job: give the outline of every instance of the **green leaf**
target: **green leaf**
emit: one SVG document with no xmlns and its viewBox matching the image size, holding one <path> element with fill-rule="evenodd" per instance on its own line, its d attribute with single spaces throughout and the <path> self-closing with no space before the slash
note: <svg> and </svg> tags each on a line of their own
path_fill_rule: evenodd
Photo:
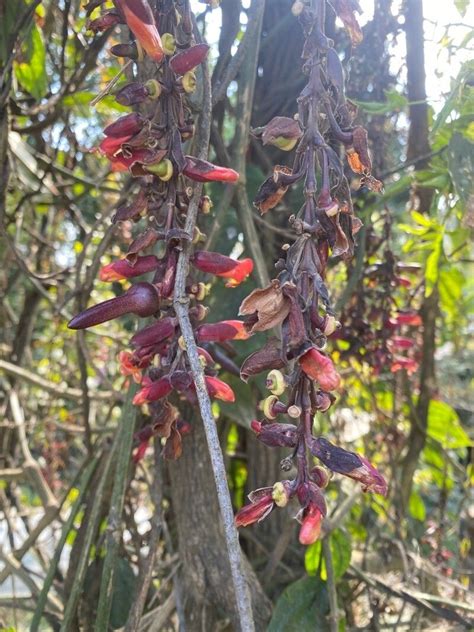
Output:
<svg viewBox="0 0 474 632">
<path fill-rule="evenodd" d="M 349 539 L 341 529 L 335 529 L 330 536 L 330 547 L 332 556 L 333 568 L 336 581 L 343 576 L 350 564 L 351 556 L 351 544 Z M 318 541 L 308 547 L 305 554 L 305 568 L 309 575 L 316 575 L 320 571 L 321 579 L 326 580 L 327 576 L 324 557 L 322 560 L 322 546 L 321 541 Z"/>
<path fill-rule="evenodd" d="M 135 597 L 136 581 L 136 577 L 128 561 L 123 558 L 119 558 L 117 566 L 114 581 L 114 587 L 111 610 L 111 625 L 114 630 L 124 626 L 127 620 L 130 609 Z"/>
<path fill-rule="evenodd" d="M 458 302 L 461 297 L 463 288 L 466 282 L 466 279 L 462 272 L 456 268 L 452 267 L 448 269 L 441 269 L 439 273 L 438 288 L 439 290 L 441 306 L 454 316 L 458 311 Z"/>
<path fill-rule="evenodd" d="M 468 61 L 462 66 L 451 92 L 439 114 L 433 126 L 431 133 L 433 135 L 437 133 L 440 128 L 446 121 L 451 112 L 456 106 L 465 83 L 468 79 L 472 71 L 473 61 Z"/>
<path fill-rule="evenodd" d="M 371 114 L 389 114 L 393 112 L 397 112 L 404 109 L 409 103 L 405 96 L 395 90 L 385 91 L 386 102 L 363 102 L 352 99 L 353 102 L 362 110 Z"/>
<path fill-rule="evenodd" d="M 438 281 L 440 261 L 442 251 L 442 236 L 435 241 L 433 249 L 427 258 L 425 268 L 425 295 L 429 297 Z"/>
<path fill-rule="evenodd" d="M 25 61 L 15 62 L 15 74 L 17 79 L 24 89 L 31 94 L 34 98 L 38 100 L 45 96 L 48 88 L 48 83 L 46 71 L 46 51 L 41 32 L 37 26 L 33 25 L 26 43 L 26 50 L 22 52 L 22 58 L 27 57 Z"/>
<path fill-rule="evenodd" d="M 467 9 L 469 5 L 469 0 L 454 0 L 454 3 L 456 8 L 461 15 L 463 17 L 464 17 L 467 11 Z"/>
<path fill-rule="evenodd" d="M 410 496 L 409 503 L 409 511 L 412 517 L 417 520 L 423 522 L 426 517 L 426 510 L 425 505 L 421 497 L 417 492 L 413 491 Z"/>
<path fill-rule="evenodd" d="M 415 222 L 422 226 L 429 228 L 433 227 L 435 223 L 428 217 L 425 215 L 417 211 L 412 211 L 411 214 L 412 217 Z"/>
<path fill-rule="evenodd" d="M 437 400 L 431 400 L 428 413 L 428 427 L 427 432 L 429 437 L 440 443 L 443 448 L 448 449 L 458 449 L 471 446 L 473 442 L 462 427 L 458 416 L 455 410 L 447 403 Z"/>
<path fill-rule="evenodd" d="M 472 196 L 472 174 L 474 171 L 474 143 L 470 142 L 467 138 L 459 133 L 454 133 L 450 141 L 448 147 L 448 165 L 452 180 L 457 194 L 465 207 L 467 206 L 470 196 Z"/>
<path fill-rule="evenodd" d="M 304 577 L 289 585 L 283 592 L 276 603 L 267 632 L 328 632 L 330 628 L 327 619 L 329 611 L 329 605 L 325 583 L 314 577 Z"/>
</svg>

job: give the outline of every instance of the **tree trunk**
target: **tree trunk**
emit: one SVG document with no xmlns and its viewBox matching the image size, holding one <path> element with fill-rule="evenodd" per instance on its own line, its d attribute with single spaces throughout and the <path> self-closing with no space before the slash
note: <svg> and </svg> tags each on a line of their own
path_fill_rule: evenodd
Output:
<svg viewBox="0 0 474 632">
<path fill-rule="evenodd" d="M 173 508 L 177 524 L 179 551 L 182 564 L 182 572 L 185 624 L 186 632 L 221 629 L 226 619 L 229 623 L 225 629 L 240 630 L 224 536 L 221 523 L 217 498 L 204 430 L 200 419 L 196 419 L 192 434 L 184 440 L 184 449 L 181 458 L 169 465 Z M 256 631 L 264 631 L 271 613 L 271 605 L 248 561 L 244 559 L 245 572 L 250 588 Z"/>
<path fill-rule="evenodd" d="M 430 151 L 428 119 L 428 110 L 426 101 L 423 17 L 423 0 L 406 0 L 404 9 L 407 52 L 407 92 L 410 103 L 410 123 L 408 139 L 407 160 L 415 160 L 415 170 L 425 169 L 429 163 L 428 155 Z M 411 419 L 411 428 L 407 443 L 409 447 L 402 464 L 401 483 L 401 512 L 406 512 L 413 484 L 413 479 L 420 455 L 425 445 L 428 420 L 429 404 L 436 386 L 435 348 L 436 328 L 436 320 L 438 313 L 438 293 L 435 287 L 430 295 L 425 297 L 420 311 L 423 325 L 422 350 L 422 358 L 420 370 L 420 380 L 418 401 Z M 418 212 L 429 214 L 434 193 L 433 189 L 417 187 L 413 192 Z"/>
</svg>

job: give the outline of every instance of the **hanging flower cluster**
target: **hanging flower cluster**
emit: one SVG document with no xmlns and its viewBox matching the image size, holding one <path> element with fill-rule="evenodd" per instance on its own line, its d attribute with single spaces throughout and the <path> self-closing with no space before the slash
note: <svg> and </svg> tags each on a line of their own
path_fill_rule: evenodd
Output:
<svg viewBox="0 0 474 632">
<path fill-rule="evenodd" d="M 348 260 L 353 256 L 354 236 L 361 227 L 361 221 L 354 216 L 349 184 L 344 174 L 337 147 L 343 148 L 352 171 L 361 175 L 361 184 L 377 191 L 383 187 L 372 175 L 366 130 L 353 124 L 355 111 L 345 97 L 343 68 L 332 42 L 324 33 L 325 11 L 332 5 L 348 30 L 354 44 L 360 41 L 361 33 L 353 11 L 355 3 L 350 0 L 339 0 L 330 4 L 324 0 L 298 1 L 293 4 L 293 13 L 298 16 L 305 35 L 303 71 L 309 80 L 297 99 L 298 111 L 294 118 L 276 117 L 265 126 L 253 131 L 256 137 L 285 151 L 296 150 L 292 168 L 277 166 L 258 191 L 254 204 L 262 214 L 270 211 L 284 196 L 290 185 L 302 181 L 305 201 L 298 213 L 288 218 L 296 237 L 293 244 L 284 246 L 285 256 L 276 262 L 277 276 L 267 288 L 254 290 L 242 303 L 239 311 L 250 334 L 281 326 L 281 340 L 273 339 L 246 359 L 241 368 L 242 380 L 268 370 L 267 386 L 272 394 L 261 403 L 262 419 L 251 424 L 259 441 L 271 447 L 286 447 L 292 450 L 291 456 L 282 462 L 282 470 L 289 471 L 295 461 L 297 473 L 295 479 L 278 481 L 271 487 L 259 489 L 249 494 L 250 503 L 236 514 L 236 525 L 246 526 L 266 517 L 275 506 L 284 507 L 295 496 L 301 507 L 296 517 L 301 524 L 299 539 L 305 546 L 318 540 L 326 508 L 323 491 L 329 480 L 328 470 L 359 481 L 365 491 L 386 494 L 386 484 L 380 473 L 362 456 L 335 446 L 324 438 L 313 435 L 313 418 L 316 413 L 327 411 L 333 403 L 342 378 L 325 350 L 327 340 L 338 328 L 325 280 L 329 254 Z M 315 458 L 322 464 L 314 466 L 308 455 Z"/>
<path fill-rule="evenodd" d="M 104 266 L 98 275 L 102 281 L 125 280 L 151 274 L 151 280 L 137 282 L 121 295 L 90 307 L 73 318 L 68 325 L 71 329 L 84 329 L 129 314 L 144 318 L 153 318 L 153 322 L 137 332 L 130 341 L 130 350 L 123 350 L 119 356 L 121 372 L 141 385 L 133 401 L 137 406 L 148 404 L 152 422 L 137 434 L 136 459 L 142 458 L 150 439 L 155 436 L 165 439 L 164 457 L 177 458 L 181 453 L 181 437 L 189 431 L 189 424 L 180 417 L 179 410 L 167 400 L 173 394 L 192 402 L 196 401 L 195 388 L 182 342 L 178 320 L 173 308 L 174 288 L 178 255 L 188 237 L 184 225 L 189 202 L 193 193 L 192 182 L 235 182 L 239 176 L 234 170 L 220 167 L 185 153 L 184 146 L 194 135 L 194 121 L 187 97 L 196 90 L 198 80 L 195 70 L 207 57 L 208 45 L 194 42 L 193 22 L 188 2 L 175 3 L 172 11 L 168 2 L 155 3 L 159 6 L 154 12 L 148 0 L 114 0 L 114 8 L 106 11 L 103 0 L 93 0 L 85 7 L 89 15 L 101 6 L 102 12 L 87 24 L 92 31 L 99 32 L 119 24 L 126 24 L 135 38 L 130 42 L 113 46 L 111 52 L 115 55 L 131 59 L 139 64 L 147 58 L 156 63 L 155 75 L 145 82 L 134 81 L 118 87 L 114 97 L 120 104 L 140 109 L 123 116 L 106 127 L 98 151 L 110 160 L 112 170 L 129 172 L 135 179 L 134 193 L 116 211 L 113 222 L 130 221 L 139 222 L 142 217 L 147 217 L 148 228 L 134 239 L 125 257 Z M 229 402 L 235 401 L 232 389 L 217 377 L 217 369 L 210 344 L 248 337 L 242 320 L 204 323 L 208 310 L 201 303 L 209 288 L 196 277 L 201 272 L 224 278 L 227 286 L 233 287 L 245 280 L 254 266 L 250 259 L 237 260 L 220 254 L 197 249 L 192 254 L 186 290 L 192 302 L 189 313 L 198 344 L 200 357 L 205 368 L 205 380 L 210 397 Z M 207 195 L 200 199 L 200 211 L 208 213 L 212 204 Z M 161 241 L 164 255 L 142 254 Z M 200 241 L 202 234 L 196 229 L 193 244 Z"/>
<path fill-rule="evenodd" d="M 411 276 L 420 270 L 419 264 L 406 264 L 397 260 L 391 248 L 390 240 L 391 232 L 391 222 L 388 213 L 385 218 L 382 234 L 377 236 L 372 228 L 368 228 L 365 240 L 365 248 L 366 252 L 359 280 L 352 295 L 344 306 L 340 316 L 341 326 L 333 336 L 345 341 L 347 348 L 341 350 L 341 359 L 355 358 L 369 367 L 376 376 L 387 370 L 394 373 L 404 370 L 410 375 L 418 370 L 420 355 L 417 335 L 422 321 L 418 311 L 409 308 L 417 288 L 412 288 Z"/>
</svg>

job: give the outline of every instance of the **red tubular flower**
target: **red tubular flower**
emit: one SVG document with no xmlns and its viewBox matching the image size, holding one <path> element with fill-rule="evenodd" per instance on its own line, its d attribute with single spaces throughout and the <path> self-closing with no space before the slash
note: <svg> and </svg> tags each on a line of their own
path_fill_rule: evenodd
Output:
<svg viewBox="0 0 474 632">
<path fill-rule="evenodd" d="M 385 480 L 378 470 L 364 457 L 359 455 L 362 465 L 346 475 L 363 484 L 363 491 L 367 492 L 368 491 L 386 496 L 387 492 L 387 484 Z"/>
<path fill-rule="evenodd" d="M 115 3 L 122 12 L 129 28 L 133 33 L 140 44 L 150 57 L 157 62 L 162 62 L 164 55 L 163 48 L 161 40 L 154 18 L 151 8 L 147 0 L 114 0 Z"/>
<path fill-rule="evenodd" d="M 392 336 L 389 341 L 390 344 L 399 349 L 409 349 L 413 347 L 415 343 L 416 342 L 412 339 L 401 336 Z"/>
<path fill-rule="evenodd" d="M 227 402 L 235 402 L 235 395 L 231 387 L 224 382 L 217 378 L 212 376 L 205 376 L 205 381 L 208 392 L 211 397 Z"/>
<path fill-rule="evenodd" d="M 139 445 L 133 455 L 133 462 L 136 464 L 140 462 L 144 457 L 148 448 L 150 440 L 149 438 L 141 441 Z"/>
<path fill-rule="evenodd" d="M 147 347 L 158 344 L 169 337 L 174 333 L 176 325 L 176 319 L 169 317 L 161 319 L 149 326 L 137 332 L 130 340 L 131 345 L 136 349 L 143 347 Z"/>
<path fill-rule="evenodd" d="M 203 251 L 196 251 L 191 260 L 194 266 L 199 270 L 203 272 L 211 273 L 217 276 L 230 279 L 226 285 L 228 287 L 234 287 L 238 285 L 247 278 L 253 269 L 253 261 L 248 258 L 239 261 L 218 253 Z"/>
<path fill-rule="evenodd" d="M 415 360 L 411 358 L 407 358 L 402 356 L 396 356 L 390 368 L 391 372 L 395 373 L 401 370 L 406 370 L 409 375 L 411 375 L 417 371 L 420 364 Z"/>
<path fill-rule="evenodd" d="M 400 326 L 402 325 L 419 326 L 423 323 L 420 315 L 416 312 L 399 312 L 393 321 L 396 325 Z"/>
<path fill-rule="evenodd" d="M 410 280 L 405 277 L 400 276 L 396 276 L 395 279 L 396 284 L 403 287 L 411 287 L 412 284 Z"/>
<path fill-rule="evenodd" d="M 143 102 L 150 97 L 150 92 L 145 84 L 138 82 L 131 82 L 119 89 L 115 94 L 115 100 L 120 104 L 126 106 L 132 106 Z"/>
<path fill-rule="evenodd" d="M 140 405 L 158 400 L 170 394 L 173 389 L 169 377 L 165 376 L 155 381 L 147 383 L 141 390 L 137 392 L 133 400 L 133 405 Z"/>
<path fill-rule="evenodd" d="M 245 506 L 238 511 L 235 517 L 235 523 L 237 527 L 245 527 L 257 522 L 259 522 L 269 515 L 275 504 L 272 496 L 273 492 L 273 487 L 266 487 L 255 491 L 250 494 L 249 497 L 251 504 Z"/>
<path fill-rule="evenodd" d="M 261 442 L 270 447 L 283 447 L 294 448 L 297 444 L 297 433 L 296 426 L 291 424 L 276 423 L 264 424 L 255 420 L 251 422 L 251 427 Z"/>
<path fill-rule="evenodd" d="M 153 156 L 152 151 L 146 148 L 134 148 L 126 158 L 120 150 L 112 156 L 107 156 L 111 162 L 112 171 L 119 172 L 128 171 L 135 176 L 145 176 L 150 174 L 143 167 L 144 164 L 152 164 Z M 114 139 L 109 139 L 113 141 Z"/>
<path fill-rule="evenodd" d="M 126 136 L 116 137 L 106 137 L 104 140 L 103 139 L 98 147 L 98 151 L 102 154 L 106 156 L 109 160 L 114 161 L 115 157 L 121 150 L 122 144 L 130 140 L 131 136 L 127 134 Z"/>
<path fill-rule="evenodd" d="M 317 380 L 322 389 L 326 391 L 331 391 L 337 389 L 340 384 L 340 376 L 337 372 L 330 358 L 322 354 L 314 348 L 312 348 L 301 357 L 299 361 L 302 370 L 312 379 Z"/>
<path fill-rule="evenodd" d="M 152 271 L 156 270 L 159 264 L 157 257 L 153 255 L 137 257 L 136 264 L 131 265 L 128 259 L 120 259 L 110 263 L 102 267 L 99 272 L 99 279 L 103 281 L 114 281 L 133 278 Z"/>
<path fill-rule="evenodd" d="M 197 66 L 202 63 L 207 56 L 210 47 L 207 44 L 201 43 L 179 52 L 170 59 L 170 67 L 177 75 L 183 75 Z"/>
<path fill-rule="evenodd" d="M 142 380 L 142 375 L 140 367 L 135 363 L 134 358 L 132 353 L 128 351 L 121 351 L 118 356 L 118 358 L 120 365 L 120 373 L 126 376 L 131 375 L 136 383 L 140 384 Z"/>
<path fill-rule="evenodd" d="M 196 330 L 196 339 L 198 343 L 211 342 L 222 342 L 230 340 L 246 340 L 249 336 L 245 328 L 243 321 L 233 320 L 228 320 L 216 323 L 212 323 L 200 325 Z"/>
<path fill-rule="evenodd" d="M 192 156 L 185 156 L 186 162 L 183 171 L 184 175 L 195 181 L 202 182 L 210 182 L 214 181 L 227 182 L 236 182 L 240 175 L 233 169 L 217 166 L 207 161 L 196 158 Z"/>
<path fill-rule="evenodd" d="M 118 138 L 126 136 L 131 137 L 141 131 L 146 120 L 139 113 L 133 112 L 123 116 L 118 119 L 103 130 L 104 136 Z"/>
<path fill-rule="evenodd" d="M 87 29 L 95 33 L 104 31 L 121 23 L 122 21 L 121 17 L 117 13 L 113 11 L 108 11 L 110 12 L 105 12 L 95 19 L 87 21 Z"/>
<path fill-rule="evenodd" d="M 156 289 L 152 284 L 143 282 L 135 284 L 121 296 L 106 301 L 90 307 L 74 317 L 68 324 L 68 328 L 73 329 L 83 329 L 112 320 L 126 314 L 134 314 L 141 317 L 146 317 L 151 316 L 159 310 L 160 304 L 159 295 Z"/>
<path fill-rule="evenodd" d="M 299 540 L 302 545 L 310 545 L 317 541 L 320 536 L 323 516 L 319 508 L 311 503 L 304 509 L 303 513 L 302 522 L 299 534 Z"/>
</svg>

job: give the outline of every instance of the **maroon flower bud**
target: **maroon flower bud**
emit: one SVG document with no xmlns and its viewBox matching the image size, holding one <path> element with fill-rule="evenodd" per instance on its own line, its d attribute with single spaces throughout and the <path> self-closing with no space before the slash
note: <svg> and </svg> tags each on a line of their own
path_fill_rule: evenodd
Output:
<svg viewBox="0 0 474 632">
<path fill-rule="evenodd" d="M 126 256 L 127 261 L 134 267 L 141 258 L 138 253 L 154 245 L 160 239 L 160 234 L 154 228 L 150 228 L 139 234 L 129 246 Z M 155 258 L 156 264 L 154 269 L 158 268 L 161 261 Z"/>
<path fill-rule="evenodd" d="M 128 43 L 122 43 L 114 45 L 108 51 L 113 55 L 117 57 L 122 57 L 130 59 L 135 61 L 139 60 L 140 56 L 137 46 L 135 42 Z"/>
<path fill-rule="evenodd" d="M 112 161 L 116 155 L 120 153 L 122 149 L 122 145 L 130 139 L 129 135 L 118 137 L 107 137 L 100 142 L 98 149 L 98 151 Z"/>
<path fill-rule="evenodd" d="M 321 437 L 319 438 L 312 438 L 309 442 L 309 448 L 312 454 L 322 462 L 327 467 L 333 471 L 349 477 L 362 483 L 364 491 L 372 491 L 381 495 L 385 495 L 387 491 L 387 486 L 385 481 L 381 474 L 371 465 L 367 459 L 353 452 L 348 451 L 334 445 L 325 439 Z"/>
<path fill-rule="evenodd" d="M 210 366 L 212 367 L 215 363 L 214 359 L 207 350 L 203 348 L 198 346 L 197 348 L 198 354 L 204 366 Z"/>
<path fill-rule="evenodd" d="M 133 400 L 133 405 L 140 405 L 158 400 L 170 394 L 173 389 L 168 375 L 155 381 L 150 380 L 141 390 L 137 392 Z"/>
<path fill-rule="evenodd" d="M 164 56 L 161 39 L 157 29 L 152 10 L 147 0 L 114 0 L 115 4 L 119 7 L 124 16 L 128 26 L 135 36 L 143 48 L 152 59 L 157 62 L 161 62 Z"/>
<path fill-rule="evenodd" d="M 318 508 L 322 516 L 326 516 L 327 510 L 325 500 L 323 495 L 318 485 L 312 481 L 308 480 L 299 484 L 297 490 L 298 500 L 303 508 L 311 504 Z"/>
<path fill-rule="evenodd" d="M 159 262 L 156 256 L 152 255 L 137 257 L 136 262 L 132 265 L 128 259 L 121 259 L 110 263 L 102 267 L 99 272 L 99 279 L 103 281 L 114 281 L 133 278 L 157 269 Z"/>
<path fill-rule="evenodd" d="M 283 358 L 281 349 L 279 349 L 275 340 L 271 340 L 261 349 L 253 353 L 245 359 L 241 367 L 240 376 L 243 381 L 247 382 L 249 377 L 271 369 L 280 369 L 285 366 L 285 362 Z"/>
<path fill-rule="evenodd" d="M 407 311 L 409 312 L 399 312 L 394 319 L 391 319 L 391 322 L 396 326 L 408 325 L 411 326 L 421 326 L 422 322 L 421 316 L 417 312 L 413 312 Z"/>
<path fill-rule="evenodd" d="M 221 380 L 215 377 L 211 376 L 205 376 L 205 381 L 208 392 L 211 397 L 227 402 L 235 402 L 235 395 L 231 387 Z"/>
<path fill-rule="evenodd" d="M 73 318 L 68 324 L 69 329 L 82 329 L 86 328 L 115 319 L 126 314 L 134 314 L 141 317 L 147 317 L 153 315 L 159 310 L 160 304 L 159 294 L 154 286 L 150 283 L 142 282 L 134 285 L 121 296 L 106 301 L 93 306 L 85 310 Z"/>
<path fill-rule="evenodd" d="M 329 409 L 333 402 L 330 395 L 323 391 L 318 391 L 315 398 L 315 402 L 317 410 L 321 412 L 325 412 Z"/>
<path fill-rule="evenodd" d="M 409 376 L 414 373 L 418 370 L 419 364 L 415 359 L 401 356 L 396 356 L 393 362 L 390 367 L 390 372 L 395 373 L 401 370 L 406 370 Z"/>
<path fill-rule="evenodd" d="M 134 463 L 137 464 L 144 458 L 149 445 L 150 439 L 150 438 L 141 441 L 134 453 L 132 458 Z"/>
<path fill-rule="evenodd" d="M 323 516 L 319 508 L 312 504 L 310 504 L 304 509 L 301 521 L 301 526 L 299 534 L 299 542 L 303 545 L 307 546 L 312 544 L 320 538 Z"/>
<path fill-rule="evenodd" d="M 115 100 L 120 104 L 124 106 L 132 106 L 144 102 L 149 96 L 149 90 L 143 83 L 137 82 L 131 82 L 118 90 L 115 94 Z"/>
<path fill-rule="evenodd" d="M 132 136 L 140 131 L 144 126 L 146 119 L 138 113 L 135 112 L 128 114 L 121 117 L 117 120 L 106 127 L 103 131 L 104 135 L 111 137 L 115 137 Z"/>
<path fill-rule="evenodd" d="M 245 329 L 243 321 L 232 320 L 215 323 L 203 324 L 198 327 L 195 332 L 197 342 L 201 343 L 210 342 L 224 342 L 230 340 L 245 340 L 250 336 Z"/>
<path fill-rule="evenodd" d="M 259 210 L 262 215 L 266 213 L 278 204 L 284 196 L 288 189 L 288 185 L 280 183 L 277 178 L 280 172 L 286 173 L 288 175 L 292 175 L 292 171 L 289 167 L 276 166 L 274 169 L 274 174 L 268 177 L 259 188 L 253 203 L 255 207 Z"/>
<path fill-rule="evenodd" d="M 241 260 L 236 260 L 221 254 L 207 251 L 196 251 L 191 259 L 191 261 L 196 268 L 202 272 L 211 273 L 217 276 L 229 279 L 226 287 L 234 287 L 238 285 L 247 278 L 253 269 L 253 261 L 249 258 Z"/>
<path fill-rule="evenodd" d="M 251 504 L 245 506 L 236 513 L 235 520 L 236 527 L 245 527 L 257 522 L 259 522 L 269 515 L 275 504 L 272 497 L 273 489 L 272 487 L 268 487 L 257 490 L 248 495 L 251 501 Z"/>
<path fill-rule="evenodd" d="M 215 181 L 228 182 L 236 182 L 240 175 L 235 171 L 233 169 L 217 166 L 207 161 L 196 158 L 192 156 L 185 156 L 186 162 L 183 170 L 183 174 L 193 180 L 200 182 L 211 182 Z"/>
<path fill-rule="evenodd" d="M 297 444 L 297 434 L 296 427 L 291 424 L 283 424 L 277 423 L 263 424 L 254 420 L 251 424 L 252 428 L 257 435 L 259 441 L 270 447 L 281 447 L 294 448 Z"/>
<path fill-rule="evenodd" d="M 130 343 L 134 348 L 146 347 L 157 344 L 173 335 L 176 327 L 176 319 L 171 317 L 165 317 L 139 331 L 131 338 Z"/>
<path fill-rule="evenodd" d="M 170 67 L 177 75 L 182 75 L 201 64 L 207 56 L 209 50 L 209 46 L 203 43 L 191 47 L 173 56 L 170 60 Z"/>
<path fill-rule="evenodd" d="M 95 33 L 102 32 L 123 22 L 123 21 L 118 13 L 114 11 L 105 12 L 95 19 L 87 21 L 87 30 L 93 31 Z"/>
<path fill-rule="evenodd" d="M 118 207 L 116 212 L 111 221 L 115 224 L 116 222 L 128 220 L 137 220 L 147 207 L 148 203 L 147 197 L 143 189 L 140 189 L 140 192 L 132 203 L 128 205 L 122 205 Z"/>
<path fill-rule="evenodd" d="M 409 349 L 414 347 L 415 343 L 413 339 L 401 336 L 392 336 L 388 342 L 394 347 L 398 349 Z"/>
<path fill-rule="evenodd" d="M 311 378 L 317 381 L 323 390 L 330 391 L 337 389 L 340 383 L 340 377 L 335 368 L 330 358 L 321 354 L 317 349 L 312 348 L 300 358 L 300 365 L 302 370 Z"/>
</svg>

